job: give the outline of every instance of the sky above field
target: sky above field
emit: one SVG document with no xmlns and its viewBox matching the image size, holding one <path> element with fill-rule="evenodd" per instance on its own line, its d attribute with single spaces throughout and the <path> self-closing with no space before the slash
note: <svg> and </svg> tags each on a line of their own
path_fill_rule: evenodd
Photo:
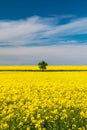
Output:
<svg viewBox="0 0 87 130">
<path fill-rule="evenodd" d="M 47 61 L 49 65 L 87 65 L 87 0 L 0 0 L 0 65 L 37 65 L 39 61 L 43 60 Z"/>
</svg>

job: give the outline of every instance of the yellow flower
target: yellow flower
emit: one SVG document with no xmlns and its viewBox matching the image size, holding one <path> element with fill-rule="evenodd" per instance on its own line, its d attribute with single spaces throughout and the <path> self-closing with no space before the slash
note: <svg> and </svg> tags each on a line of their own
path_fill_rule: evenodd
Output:
<svg viewBox="0 0 87 130">
<path fill-rule="evenodd" d="M 9 127 L 9 125 L 5 122 L 3 125 L 4 130 L 5 129 L 8 129 Z"/>
</svg>

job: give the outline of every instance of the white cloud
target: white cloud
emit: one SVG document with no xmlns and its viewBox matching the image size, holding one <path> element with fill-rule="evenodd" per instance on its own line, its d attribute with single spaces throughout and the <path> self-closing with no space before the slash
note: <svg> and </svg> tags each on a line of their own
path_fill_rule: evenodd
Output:
<svg viewBox="0 0 87 130">
<path fill-rule="evenodd" d="M 76 18 L 73 20 L 72 20 L 66 24 L 60 25 L 59 22 L 61 19 L 66 18 L 71 18 L 74 16 L 61 16 L 60 18 L 56 16 L 57 17 L 53 17 L 43 18 L 38 16 L 34 16 L 24 20 L 20 20 L 14 21 L 10 20 L 6 21 L 5 20 L 0 21 L 0 65 L 24 65 L 28 64 L 27 65 L 37 64 L 38 62 L 39 61 L 43 59 L 47 61 L 49 65 L 53 64 L 67 65 L 87 65 L 87 48 L 86 41 L 84 42 L 82 41 L 78 41 L 78 39 L 68 39 L 69 36 L 72 36 L 80 34 L 87 34 L 87 18 L 79 18 L 81 19 Z M 28 44 L 31 46 L 26 46 Z"/>
<path fill-rule="evenodd" d="M 45 42 L 45 45 L 51 42 L 51 44 L 61 43 L 61 39 L 65 42 L 63 38 L 67 36 L 69 36 L 81 34 L 87 34 L 87 18 L 79 18 L 81 19 L 75 18 L 75 20 L 69 22 L 69 23 L 61 25 L 59 24 L 59 20 L 66 18 L 70 18 L 75 16 L 69 15 L 65 15 L 67 16 L 56 17 L 58 16 L 45 18 L 44 17 L 34 16 L 23 20 L 19 20 L 15 21 L 9 20 L 8 21 L 4 20 L 5 21 L 1 20 L 0 23 L 0 45 L 7 46 L 5 45 L 17 46 L 21 46 L 27 44 L 33 45 L 34 44 L 44 45 Z M 73 39 L 69 40 L 72 41 L 72 40 Z"/>
<path fill-rule="evenodd" d="M 38 17 L 32 17 L 25 20 L 13 21 L 0 21 L 0 43 L 4 43 L 3 42 L 7 43 L 11 45 L 21 45 L 32 42 L 35 40 L 38 34 L 39 33 L 40 33 L 49 29 L 49 26 L 43 23 L 42 24 L 42 19 Z M 46 19 L 45 20 L 46 22 Z M 38 38 L 39 40 L 39 37 Z"/>
<path fill-rule="evenodd" d="M 87 65 L 87 45 L 81 46 L 83 45 L 62 45 L 58 46 L 52 46 L 36 47 L 25 47 L 9 48 L 0 48 L 0 64 L 3 65 L 30 65 L 34 64 L 32 65 L 37 65 L 38 62 L 43 59 L 47 61 L 49 65 Z"/>
<path fill-rule="evenodd" d="M 87 17 L 84 18 L 76 19 L 72 21 L 69 23 L 63 25 L 59 25 L 55 26 L 51 31 L 50 29 L 47 33 L 46 31 L 46 35 L 50 35 L 48 36 L 52 35 L 57 34 L 60 36 L 67 36 L 74 35 L 78 34 L 76 35 L 81 34 L 87 34 L 87 23 L 86 25 L 87 21 Z"/>
</svg>

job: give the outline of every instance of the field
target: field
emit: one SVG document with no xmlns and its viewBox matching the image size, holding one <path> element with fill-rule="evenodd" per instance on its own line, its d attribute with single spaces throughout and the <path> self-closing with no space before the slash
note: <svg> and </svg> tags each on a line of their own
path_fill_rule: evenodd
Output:
<svg viewBox="0 0 87 130">
<path fill-rule="evenodd" d="M 87 66 L 47 66 L 47 70 L 87 70 Z M 39 70 L 39 67 L 37 66 L 0 66 L 0 70 L 13 70 L 11 71 L 16 70 L 33 70 L 31 71 L 35 70 Z"/>
<path fill-rule="evenodd" d="M 0 74 L 0 130 L 87 130 L 87 71 L 69 72 L 64 71 L 62 72 L 17 72 L 1 71 Z M 86 69 L 87 67 L 78 67 L 81 69 Z M 0 68 L 1 69 L 3 70 L 3 67 Z"/>
</svg>

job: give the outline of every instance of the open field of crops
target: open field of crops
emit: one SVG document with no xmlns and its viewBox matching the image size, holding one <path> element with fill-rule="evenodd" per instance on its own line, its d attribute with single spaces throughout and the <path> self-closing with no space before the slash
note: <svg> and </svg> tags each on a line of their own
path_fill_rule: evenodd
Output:
<svg viewBox="0 0 87 130">
<path fill-rule="evenodd" d="M 87 66 L 47 66 L 47 70 L 87 70 Z M 37 66 L 0 66 L 0 70 L 39 70 L 39 67 Z"/>
<path fill-rule="evenodd" d="M 0 130 L 87 130 L 87 72 L 83 71 L 85 72 L 0 72 Z"/>
</svg>

